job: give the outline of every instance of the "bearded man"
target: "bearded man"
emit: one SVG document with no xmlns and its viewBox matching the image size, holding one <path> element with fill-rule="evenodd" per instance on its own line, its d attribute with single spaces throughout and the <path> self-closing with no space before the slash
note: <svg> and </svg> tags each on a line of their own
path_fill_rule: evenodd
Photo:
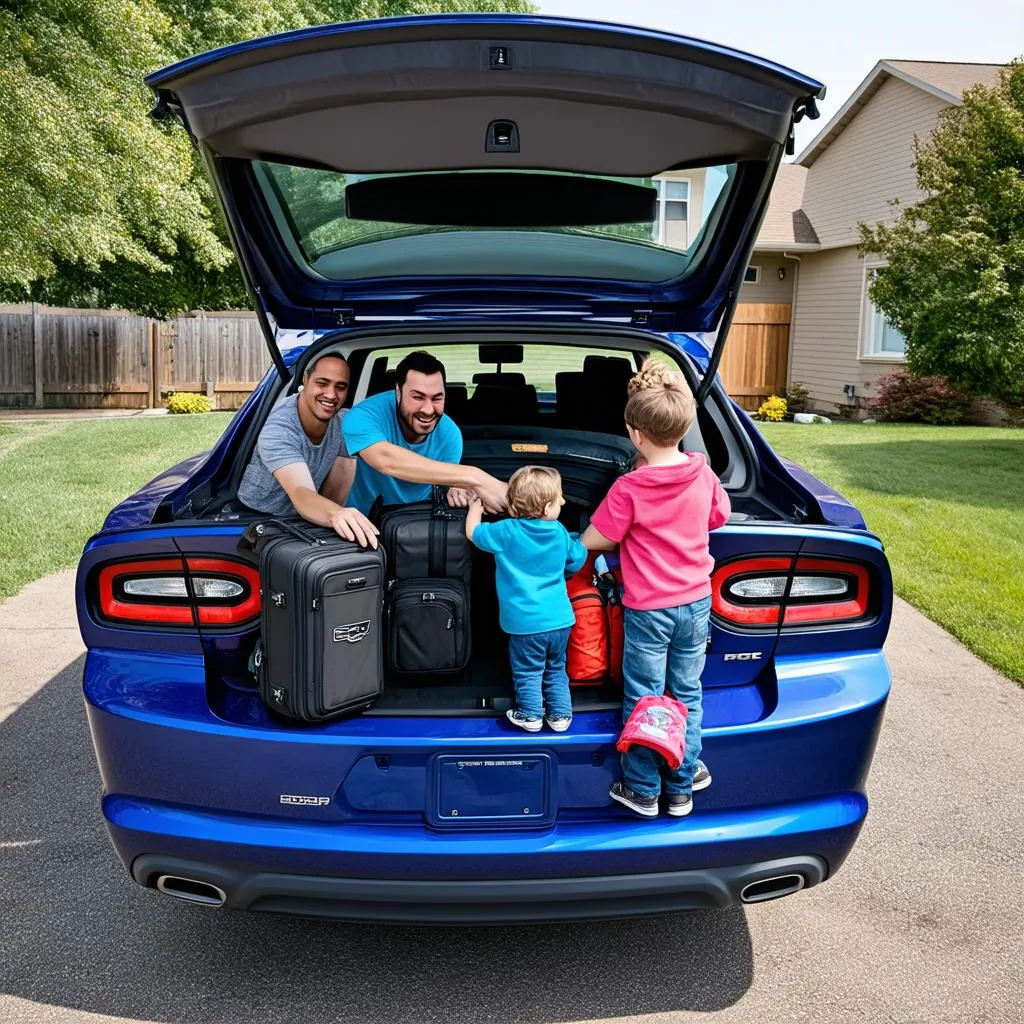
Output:
<svg viewBox="0 0 1024 1024">
<path fill-rule="evenodd" d="M 455 506 L 467 506 L 475 493 L 488 511 L 499 512 L 506 508 L 506 484 L 477 468 L 459 465 L 463 448 L 461 430 L 444 412 L 446 379 L 444 364 L 430 353 L 421 350 L 405 356 L 397 366 L 395 391 L 370 396 L 348 411 L 342 426 L 347 453 L 358 457 L 355 480 L 349 495 L 349 505 L 368 513 L 379 495 L 385 505 L 404 504 L 429 499 L 434 484 L 448 487 L 448 503 Z"/>
</svg>

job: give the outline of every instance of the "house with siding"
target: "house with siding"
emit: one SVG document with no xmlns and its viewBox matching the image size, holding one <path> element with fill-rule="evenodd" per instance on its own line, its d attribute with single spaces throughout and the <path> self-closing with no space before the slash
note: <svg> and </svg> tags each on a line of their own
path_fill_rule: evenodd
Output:
<svg viewBox="0 0 1024 1024">
<path fill-rule="evenodd" d="M 880 60 L 835 116 L 793 162 L 781 167 L 741 294 L 736 324 L 753 319 L 788 320 L 787 330 L 777 332 L 775 358 L 789 384 L 799 382 L 809 389 L 814 409 L 863 417 L 877 378 L 903 364 L 904 340 L 872 305 L 866 289 L 878 261 L 859 257 L 857 222 L 880 223 L 899 216 L 891 201 L 909 205 L 921 199 L 913 168 L 913 142 L 930 134 L 942 109 L 962 102 L 963 91 L 976 84 L 996 86 L 1002 65 Z M 753 405 L 743 401 L 743 352 L 737 352 L 722 370 L 726 386 L 741 391 L 740 404 Z"/>
</svg>

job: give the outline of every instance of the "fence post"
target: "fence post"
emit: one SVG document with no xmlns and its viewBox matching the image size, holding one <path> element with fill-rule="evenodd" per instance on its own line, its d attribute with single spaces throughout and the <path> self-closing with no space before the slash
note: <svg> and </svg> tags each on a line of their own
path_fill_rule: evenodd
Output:
<svg viewBox="0 0 1024 1024">
<path fill-rule="evenodd" d="M 150 366 L 150 408 L 157 408 L 161 405 L 160 378 L 160 357 L 158 341 L 158 322 L 154 319 L 149 319 Z"/>
<path fill-rule="evenodd" d="M 44 407 L 43 354 L 43 340 L 41 332 L 41 319 L 38 302 L 32 302 L 32 331 L 34 362 L 34 406 L 40 409 Z"/>
<path fill-rule="evenodd" d="M 220 325 L 218 321 L 212 321 L 206 317 L 205 312 L 200 312 L 199 317 L 201 322 L 200 343 L 203 352 L 204 382 L 206 395 L 212 405 L 216 405 L 216 385 L 219 374 Z M 211 342 L 209 335 L 212 324 L 217 324 L 218 334 L 215 342 Z"/>
</svg>

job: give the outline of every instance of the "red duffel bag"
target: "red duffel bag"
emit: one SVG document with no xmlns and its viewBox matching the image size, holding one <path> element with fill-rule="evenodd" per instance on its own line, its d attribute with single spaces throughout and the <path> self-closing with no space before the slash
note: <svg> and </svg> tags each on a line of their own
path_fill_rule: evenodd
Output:
<svg viewBox="0 0 1024 1024">
<path fill-rule="evenodd" d="M 566 668 L 571 684 L 598 685 L 607 677 L 609 669 L 609 628 L 604 599 L 600 590 L 594 583 L 594 557 L 592 553 L 586 563 L 579 571 L 567 580 L 567 590 L 575 617 L 575 623 L 571 630 L 567 648 Z"/>
<path fill-rule="evenodd" d="M 685 752 L 685 731 L 688 711 L 685 705 L 667 696 L 644 696 L 638 701 L 626 722 L 617 743 L 618 752 L 626 752 L 632 745 L 641 745 L 651 748 L 663 756 L 671 769 L 679 769 Z"/>
</svg>

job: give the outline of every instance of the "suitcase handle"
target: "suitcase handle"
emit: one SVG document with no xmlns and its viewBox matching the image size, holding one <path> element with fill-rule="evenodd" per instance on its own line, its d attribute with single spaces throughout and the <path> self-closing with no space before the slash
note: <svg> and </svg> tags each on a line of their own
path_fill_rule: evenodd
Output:
<svg viewBox="0 0 1024 1024">
<path fill-rule="evenodd" d="M 257 544 L 266 534 L 269 528 L 279 528 L 291 534 L 300 540 L 313 546 L 317 546 L 325 543 L 322 539 L 315 537 L 295 524 L 286 520 L 273 520 L 268 522 L 257 522 L 249 524 L 242 537 L 242 542 L 254 550 Z"/>
</svg>

